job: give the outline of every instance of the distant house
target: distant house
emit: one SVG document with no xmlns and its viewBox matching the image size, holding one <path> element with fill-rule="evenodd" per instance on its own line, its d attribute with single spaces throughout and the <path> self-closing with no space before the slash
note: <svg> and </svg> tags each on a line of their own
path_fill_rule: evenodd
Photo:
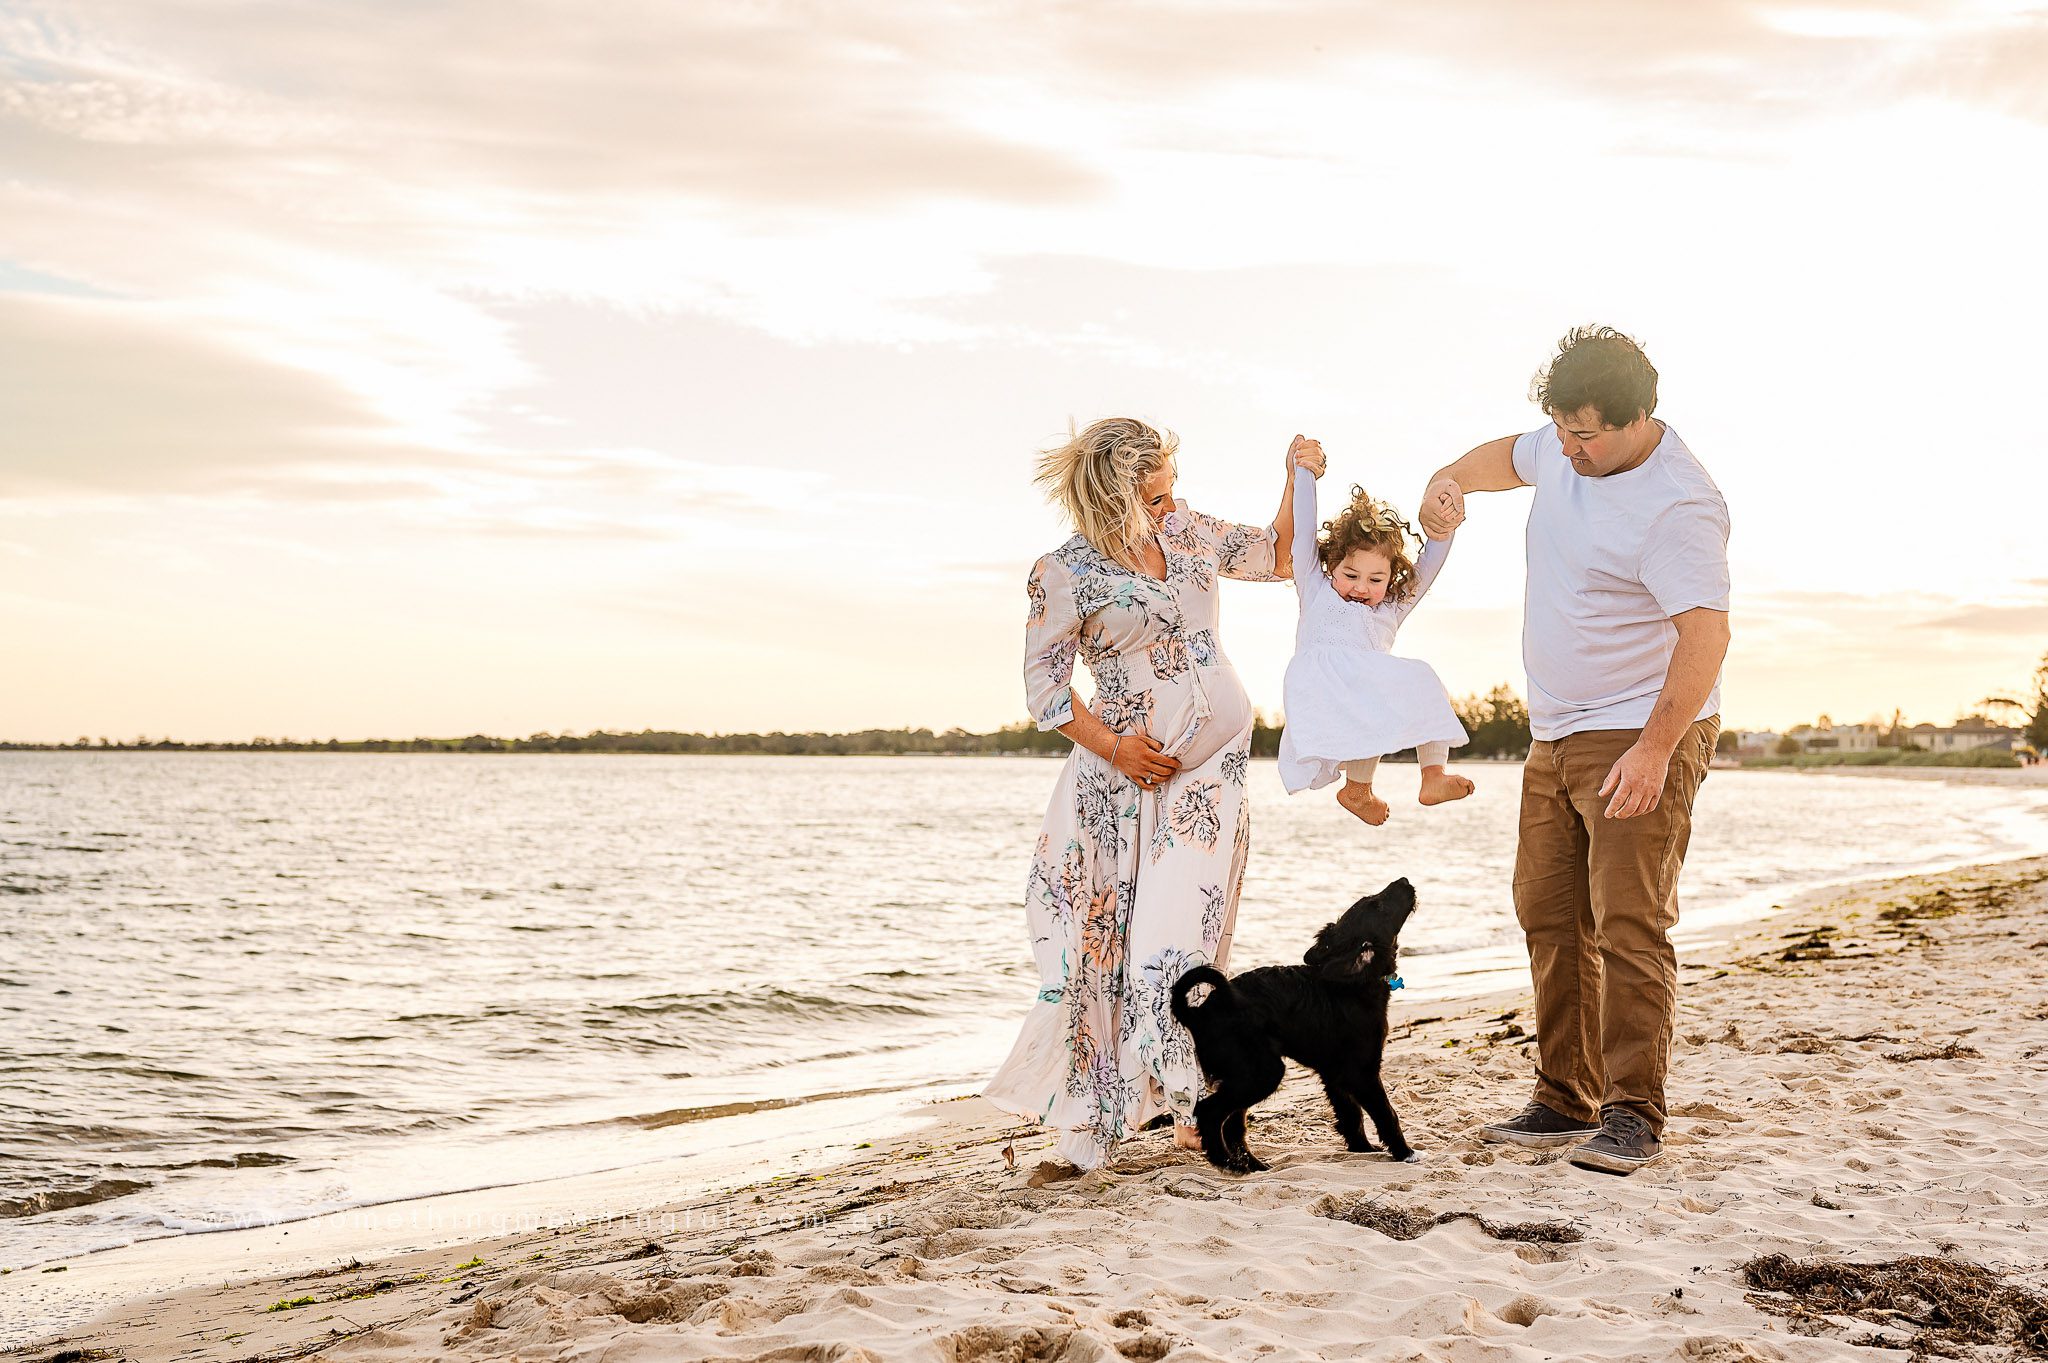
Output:
<svg viewBox="0 0 2048 1363">
<path fill-rule="evenodd" d="M 1790 739 L 1804 752 L 1841 754 L 1871 752 L 1889 744 L 1892 732 L 1882 725 L 1869 723 L 1843 725 L 1830 722 L 1823 726 L 1798 724 L 1781 735 L 1767 731 L 1736 731 L 1738 754 L 1745 757 L 1775 755 L 1783 739 Z M 1939 753 L 1983 749 L 2010 752 L 2020 743 L 2023 731 L 1972 715 L 1947 728 L 1925 722 L 1896 731 L 1899 745 Z"/>
<path fill-rule="evenodd" d="M 1994 724 L 1979 717 L 1968 717 L 1945 729 L 1925 723 L 1913 726 L 1906 735 L 1914 745 L 1936 753 L 1984 749 L 2010 752 L 2019 739 L 2022 731 L 2012 727 Z"/>
<path fill-rule="evenodd" d="M 1881 731 L 1879 726 L 1870 724 L 1832 725 L 1824 729 L 1807 725 L 1799 725 L 1789 730 L 1787 736 L 1800 743 L 1804 751 L 1812 752 L 1860 752 L 1876 750 Z"/>
<path fill-rule="evenodd" d="M 1773 731 L 1747 731 L 1737 730 L 1734 734 L 1738 756 L 1760 756 L 1772 754 L 1782 735 Z"/>
</svg>

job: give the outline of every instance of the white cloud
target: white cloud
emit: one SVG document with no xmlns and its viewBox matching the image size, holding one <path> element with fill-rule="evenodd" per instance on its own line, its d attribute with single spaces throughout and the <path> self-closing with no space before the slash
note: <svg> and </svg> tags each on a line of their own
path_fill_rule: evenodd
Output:
<svg viewBox="0 0 2048 1363">
<path fill-rule="evenodd" d="M 2014 501 L 2046 454 L 2024 407 L 2048 285 L 2037 267 L 2028 167 L 2048 154 L 2038 6 L 1517 4 L 1171 4 L 1056 11 L 1014 3 L 829 6 L 295 5 L 189 13 L 122 0 L 0 16 L 0 384 L 10 385 L 0 496 L 11 557 L 80 611 L 117 599 L 124 553 L 193 600 L 192 637 L 291 609 L 235 565 L 303 559 L 303 595 L 339 623 L 410 583 L 454 643 L 506 610 L 586 630 L 600 672 L 637 656 L 632 612 L 684 609 L 730 675 L 760 677 L 787 659 L 808 612 L 829 611 L 846 681 L 833 715 L 991 723 L 1011 714 L 1013 581 L 945 566 L 1027 560 L 1063 534 L 1027 487 L 1029 455 L 1069 419 L 1130 410 L 1182 431 L 1186 488 L 1207 507 L 1263 520 L 1278 449 L 1297 428 L 1325 436 L 1338 474 L 1410 498 L 1422 475 L 1478 440 L 1535 424 L 1522 385 L 1565 325 L 1605 319 L 1643 335 L 1666 376 L 1666 408 L 1736 505 L 1738 599 L 1756 608 L 1741 665 L 1787 705 L 1839 680 L 1842 659 L 1928 677 L 1927 692 L 2002 661 L 2030 606 L 2001 595 L 2012 576 L 2048 570 Z M 1473 688 L 1511 668 L 1520 553 L 1515 502 L 1478 512 L 1439 608 L 1411 637 Z M 1798 616 L 1776 593 L 1805 588 L 1895 607 L 1934 582 L 1952 620 L 1995 609 L 1938 661 L 1892 648 L 1879 611 Z M 976 652 L 931 667 L 930 713 L 895 714 L 890 642 L 849 627 L 865 589 L 893 627 L 973 625 Z M 1239 661 L 1265 679 L 1285 659 L 1287 615 L 1246 597 Z M 153 541 L 126 517 L 173 505 L 193 542 Z M 722 704 L 800 703 L 777 686 L 722 700 L 710 686 L 690 694 L 714 727 Z M 82 724 L 51 689 L 52 733 Z"/>
<path fill-rule="evenodd" d="M 265 361 L 195 331 L 178 309 L 149 304 L 15 294 L 0 296 L 0 371 L 9 390 L 6 458 L 0 462 L 0 497 L 85 488 L 129 495 L 167 487 L 215 487 L 288 468 L 370 463 L 390 472 L 451 460 L 454 455 L 410 441 L 402 431 L 359 407 L 343 387 L 306 369 Z"/>
</svg>

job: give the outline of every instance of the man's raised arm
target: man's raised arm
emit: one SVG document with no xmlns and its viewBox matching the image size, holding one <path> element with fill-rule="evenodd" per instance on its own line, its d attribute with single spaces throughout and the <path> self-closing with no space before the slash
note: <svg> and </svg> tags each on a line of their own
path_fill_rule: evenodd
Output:
<svg viewBox="0 0 2048 1363">
<path fill-rule="evenodd" d="M 1463 518 L 1465 493 L 1509 490 L 1526 485 L 1514 469 L 1513 451 L 1517 436 L 1506 436 L 1481 444 L 1433 475 L 1423 495 L 1418 511 L 1418 521 L 1426 534 L 1436 538 L 1448 533 Z"/>
</svg>

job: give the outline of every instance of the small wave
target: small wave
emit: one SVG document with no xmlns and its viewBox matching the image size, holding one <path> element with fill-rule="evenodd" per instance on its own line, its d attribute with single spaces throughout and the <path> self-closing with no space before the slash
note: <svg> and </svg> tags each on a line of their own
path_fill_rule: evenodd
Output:
<svg viewBox="0 0 2048 1363">
<path fill-rule="evenodd" d="M 608 1005 L 598 1010 L 600 1014 L 634 1016 L 700 1016 L 729 1022 L 734 1014 L 765 1014 L 783 1018 L 794 1015 L 812 1018 L 850 1018 L 885 1015 L 906 1016 L 933 1016 L 931 1010 L 912 1000 L 865 1000 L 846 996 L 806 993 L 774 987 L 703 994 L 655 996 L 630 1002 Z"/>
<path fill-rule="evenodd" d="M 86 1206 L 124 1196 L 152 1186 L 146 1182 L 117 1179 L 97 1180 L 85 1188 L 41 1191 L 18 1199 L 0 1199 L 0 1218 L 15 1219 Z"/>
<path fill-rule="evenodd" d="M 918 1085 L 887 1085 L 851 1090 L 843 1090 L 780 1098 L 739 1101 L 729 1103 L 672 1109 L 661 1112 L 624 1116 L 587 1125 L 629 1125 L 649 1130 L 767 1110 L 791 1108 L 825 1101 L 906 1091 Z"/>
<path fill-rule="evenodd" d="M 174 1070 L 130 1065 L 92 1066 L 94 1072 L 124 1074 L 139 1078 L 168 1080 L 178 1082 L 193 1082 L 211 1080 L 217 1076 Z"/>
<path fill-rule="evenodd" d="M 97 1124 L 51 1121 L 47 1122 L 25 1122 L 17 1129 L 21 1134 L 36 1140 L 48 1139 L 63 1142 L 107 1142 L 148 1139 L 154 1134 L 140 1128 Z"/>
<path fill-rule="evenodd" d="M 805 1065 L 847 1059 L 877 1056 L 914 1048 L 929 1043 L 929 1036 L 921 1035 L 911 1039 L 890 1044 L 872 1045 L 820 1053 L 806 1052 L 800 1055 L 762 1059 L 750 1063 L 750 1068 L 771 1069 Z"/>
<path fill-rule="evenodd" d="M 296 1162 L 295 1157 L 271 1152 L 242 1152 L 230 1158 L 214 1157 L 161 1166 L 170 1169 L 197 1168 L 249 1168 L 268 1167 Z"/>
</svg>

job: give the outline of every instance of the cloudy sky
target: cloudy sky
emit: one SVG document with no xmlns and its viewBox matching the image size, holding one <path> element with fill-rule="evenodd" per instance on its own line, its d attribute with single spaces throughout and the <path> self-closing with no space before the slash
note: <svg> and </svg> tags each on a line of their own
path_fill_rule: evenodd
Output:
<svg viewBox="0 0 2048 1363">
<path fill-rule="evenodd" d="M 2048 294 L 2037 193 L 2048 147 L 2048 5 L 2012 0 L 1872 5 L 1735 3 L 847 4 L 0 2 L 0 738 L 309 737 L 657 728 L 991 727 L 1022 716 L 1019 652 L 1027 564 L 1067 533 L 1028 484 L 1032 454 L 1077 420 L 1138 414 L 1181 434 L 1181 492 L 1206 510 L 1264 522 L 1296 430 L 1323 438 L 1334 474 L 1412 505 L 1428 472 L 1481 440 L 1541 425 L 1527 382 L 1564 328 L 1597 319 L 1641 337 L 1664 376 L 1661 411 L 1713 471 L 1732 505 L 1735 633 L 1725 715 L 1746 728 L 1887 712 L 1945 723 L 1982 694 L 2017 688 L 2048 644 L 2048 442 L 2040 417 Z M 1521 492 L 1477 499 L 1446 573 L 1402 638 L 1459 692 L 1520 680 Z M 1224 636 L 1259 705 L 1277 710 L 1294 609 L 1284 588 L 1230 587 Z"/>
</svg>

